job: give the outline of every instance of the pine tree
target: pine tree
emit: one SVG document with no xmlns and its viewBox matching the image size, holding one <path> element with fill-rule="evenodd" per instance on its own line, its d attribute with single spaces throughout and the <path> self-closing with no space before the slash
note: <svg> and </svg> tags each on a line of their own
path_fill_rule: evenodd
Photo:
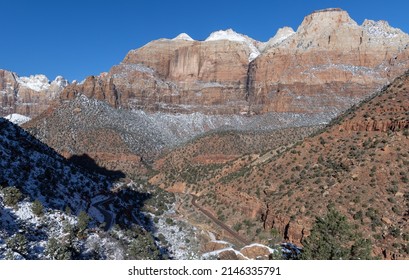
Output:
<svg viewBox="0 0 409 280">
<path fill-rule="evenodd" d="M 330 209 L 326 216 L 317 218 L 312 228 L 310 236 L 304 239 L 303 244 L 303 252 L 300 257 L 304 259 L 339 260 L 342 259 L 346 260 L 351 259 L 370 259 L 371 245 L 369 240 L 363 239 L 359 233 L 354 232 L 351 226 L 348 222 L 345 216 L 333 209 Z"/>
<path fill-rule="evenodd" d="M 74 257 L 78 254 L 78 250 L 76 249 L 71 240 L 60 241 L 55 238 L 51 237 L 48 241 L 45 252 L 48 256 L 50 259 L 57 260 L 69 260 L 74 259 Z"/>
<path fill-rule="evenodd" d="M 18 188 L 14 187 L 7 187 L 2 190 L 4 195 L 4 202 L 7 206 L 14 207 L 16 206 L 18 202 L 22 199 L 22 194 L 20 190 Z"/>
<path fill-rule="evenodd" d="M 43 216 L 44 212 L 44 208 L 41 202 L 37 199 L 33 202 L 32 208 L 31 208 L 34 214 L 39 217 Z"/>
<path fill-rule="evenodd" d="M 7 247 L 10 249 L 14 252 L 18 253 L 24 257 L 26 257 L 28 253 L 28 243 L 25 236 L 22 234 L 18 233 L 16 234 L 7 240 Z"/>
<path fill-rule="evenodd" d="M 78 216 L 78 224 L 77 222 L 78 232 L 81 236 L 82 235 L 88 227 L 89 223 L 91 220 L 91 219 L 88 214 L 84 211 L 80 211 L 80 212 Z"/>
</svg>

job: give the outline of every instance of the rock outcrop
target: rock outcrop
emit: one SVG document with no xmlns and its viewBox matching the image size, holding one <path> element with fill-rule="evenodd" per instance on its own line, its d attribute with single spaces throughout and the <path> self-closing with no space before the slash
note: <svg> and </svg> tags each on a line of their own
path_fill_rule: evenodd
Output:
<svg viewBox="0 0 409 280">
<path fill-rule="evenodd" d="M 61 76 L 56 77 L 54 81 L 50 82 L 46 76 L 42 75 L 36 75 L 28 77 L 20 77 L 15 73 L 0 69 L 0 116 L 5 116 L 10 114 L 17 113 L 25 116 L 34 117 L 45 111 L 53 100 L 59 99 L 59 95 L 68 84 L 68 82 Z"/>
<path fill-rule="evenodd" d="M 196 41 L 186 34 L 182 34 L 171 40 L 163 39 L 154 41 L 139 49 L 130 51 L 121 63 L 99 77 L 88 78 L 84 84 L 68 87 L 61 96 L 70 99 L 81 93 L 87 96 L 105 100 L 114 107 L 183 113 L 199 112 L 209 114 L 260 114 L 268 112 L 317 113 L 321 112 L 338 113 L 389 82 L 404 72 L 409 66 L 409 36 L 398 29 L 393 28 L 383 21 L 376 22 L 367 20 L 360 26 L 346 12 L 336 8 L 314 12 L 306 17 L 296 32 L 287 27 L 279 30 L 276 35 L 265 44 L 230 30 L 213 32 L 205 41 Z"/>
</svg>

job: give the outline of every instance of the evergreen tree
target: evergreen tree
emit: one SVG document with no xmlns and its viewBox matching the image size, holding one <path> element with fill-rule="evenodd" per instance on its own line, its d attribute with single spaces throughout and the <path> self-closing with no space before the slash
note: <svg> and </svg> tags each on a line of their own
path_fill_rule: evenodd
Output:
<svg viewBox="0 0 409 280">
<path fill-rule="evenodd" d="M 75 247 L 70 239 L 64 241 L 60 241 L 55 238 L 50 238 L 48 241 L 45 252 L 48 256 L 50 259 L 57 260 L 69 260 L 74 259 L 77 254 L 78 254 L 78 250 Z"/>
<path fill-rule="evenodd" d="M 326 216 L 317 218 L 312 228 L 310 236 L 304 239 L 303 244 L 303 252 L 300 257 L 303 259 L 338 260 L 342 259 L 346 260 L 351 259 L 370 259 L 371 245 L 369 240 L 363 239 L 361 235 L 353 231 L 345 216 L 333 209 L 330 209 Z"/>
<path fill-rule="evenodd" d="M 17 233 L 12 237 L 7 240 L 7 247 L 13 251 L 17 253 L 18 253 L 24 257 L 26 257 L 28 253 L 28 243 L 25 236 L 23 234 Z"/>
<path fill-rule="evenodd" d="M 78 216 L 78 224 L 77 222 L 78 232 L 81 236 L 82 235 L 88 227 L 89 223 L 91 220 L 91 219 L 88 214 L 84 211 L 80 211 L 80 212 Z"/>
<path fill-rule="evenodd" d="M 4 202 L 7 206 L 14 207 L 16 206 L 18 202 L 22 199 L 22 194 L 20 190 L 18 188 L 14 187 L 7 187 L 3 189 L 4 198 Z"/>
<path fill-rule="evenodd" d="M 37 199 L 33 202 L 32 207 L 33 208 L 31 208 L 34 214 L 39 217 L 42 216 L 43 216 L 44 212 L 44 208 L 41 202 Z"/>
</svg>

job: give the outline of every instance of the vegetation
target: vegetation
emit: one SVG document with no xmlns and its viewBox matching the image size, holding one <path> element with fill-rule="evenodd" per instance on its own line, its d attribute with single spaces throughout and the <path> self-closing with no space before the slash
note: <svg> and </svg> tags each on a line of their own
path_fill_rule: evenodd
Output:
<svg viewBox="0 0 409 280">
<path fill-rule="evenodd" d="M 80 234 L 84 233 L 84 232 L 88 227 L 89 223 L 91 220 L 91 219 L 85 211 L 80 211 L 79 215 L 78 216 L 78 221 L 77 225 L 78 229 L 78 233 Z"/>
<path fill-rule="evenodd" d="M 329 212 L 323 217 L 317 218 L 309 236 L 303 241 L 303 252 L 301 256 L 302 259 L 334 260 L 371 259 L 371 245 L 370 241 L 362 238 L 360 234 L 356 233 L 348 222 L 345 216 L 333 209 L 329 209 Z"/>
<path fill-rule="evenodd" d="M 18 188 L 14 187 L 7 187 L 3 189 L 4 201 L 5 205 L 12 207 L 15 207 L 17 204 L 22 198 L 22 194 L 20 190 Z"/>
<path fill-rule="evenodd" d="M 25 236 L 23 234 L 19 233 L 16 234 L 8 239 L 7 242 L 7 247 L 14 252 L 18 253 L 23 256 L 25 256 L 27 255 L 28 247 L 28 243 Z"/>
<path fill-rule="evenodd" d="M 44 208 L 41 202 L 37 199 L 33 202 L 32 206 L 32 210 L 35 215 L 39 217 L 43 216 L 44 212 Z"/>
</svg>

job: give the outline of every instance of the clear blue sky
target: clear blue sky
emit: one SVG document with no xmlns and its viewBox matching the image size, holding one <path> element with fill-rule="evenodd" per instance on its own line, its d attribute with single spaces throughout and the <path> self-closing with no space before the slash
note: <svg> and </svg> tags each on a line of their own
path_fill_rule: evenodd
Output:
<svg viewBox="0 0 409 280">
<path fill-rule="evenodd" d="M 168 1 L 146 0 L 74 0 L 68 1 L 22 0 L 18 1 L 0 0 L 0 11 L 2 27 L 0 43 L 0 68 L 13 71 L 21 76 L 42 73 L 53 79 L 60 74 L 70 80 L 81 80 L 89 75 L 97 75 L 101 72 L 108 71 L 114 65 L 119 63 L 129 50 L 138 48 L 152 40 L 160 38 L 172 38 L 184 31 L 195 39 L 203 40 L 213 31 L 230 28 L 261 41 L 266 41 L 275 34 L 278 28 L 289 25 L 296 30 L 303 18 L 314 10 L 332 7 L 339 7 L 348 11 L 351 17 L 360 24 L 366 18 L 376 20 L 385 19 L 392 25 L 409 33 L 409 5 L 407 0 L 370 1 L 362 0 L 308 0 L 272 1 L 208 0 L 204 1 L 182 0 Z"/>
</svg>

